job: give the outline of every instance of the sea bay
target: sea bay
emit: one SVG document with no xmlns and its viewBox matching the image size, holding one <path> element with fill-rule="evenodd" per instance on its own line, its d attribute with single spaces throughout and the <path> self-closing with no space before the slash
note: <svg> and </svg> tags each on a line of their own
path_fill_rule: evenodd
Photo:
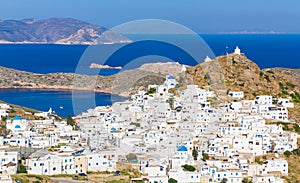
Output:
<svg viewBox="0 0 300 183">
<path fill-rule="evenodd" d="M 297 62 L 298 54 L 300 47 L 300 35 L 296 34 L 278 34 L 262 35 L 258 34 L 244 35 L 229 35 L 221 34 L 211 35 L 200 35 L 212 50 L 216 56 L 232 52 L 236 45 L 240 47 L 242 52 L 262 68 L 279 67 L 300 68 L 300 62 Z M 70 72 L 75 72 L 78 63 L 82 55 L 88 46 L 84 45 L 73 45 L 21 44 L 0 44 L 0 65 L 6 67 L 31 72 L 39 73 Z M 69 114 L 74 115 L 72 101 L 72 91 L 66 91 L 40 90 L 30 89 L 0 89 L 0 99 L 7 102 L 40 110 L 45 111 L 52 107 L 54 111 L 63 116 L 67 116 Z M 132 58 L 137 54 L 148 54 L 147 50 L 155 49 L 159 46 L 160 53 L 164 55 L 172 55 L 172 59 L 180 62 L 184 64 L 193 65 L 198 64 L 190 60 L 185 54 L 180 54 L 174 50 L 164 48 L 164 45 L 152 44 L 148 42 L 145 50 L 141 49 L 141 45 L 137 45 L 139 48 L 133 46 L 125 52 L 121 52 L 107 63 L 112 66 L 124 66 L 131 60 L 126 58 Z M 98 105 L 111 105 L 111 94 L 95 93 L 95 103 Z M 103 69 L 98 75 L 111 75 L 120 71 L 118 70 Z M 117 45 L 103 45 L 103 49 L 111 49 Z M 83 111 L 93 106 L 83 106 L 81 110 Z M 176 39 L 176 34 L 173 38 Z M 60 106 L 64 107 L 61 110 Z"/>
</svg>

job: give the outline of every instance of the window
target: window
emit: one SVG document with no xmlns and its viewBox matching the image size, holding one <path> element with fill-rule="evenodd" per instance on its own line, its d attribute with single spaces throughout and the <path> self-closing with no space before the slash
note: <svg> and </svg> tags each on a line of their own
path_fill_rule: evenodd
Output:
<svg viewBox="0 0 300 183">
<path fill-rule="evenodd" d="M 97 161 L 96 166 L 98 166 L 98 162 Z"/>
<path fill-rule="evenodd" d="M 36 167 L 36 163 L 34 163 L 34 167 Z"/>
<path fill-rule="evenodd" d="M 56 167 L 53 167 L 53 171 L 57 170 L 56 169 Z"/>
</svg>

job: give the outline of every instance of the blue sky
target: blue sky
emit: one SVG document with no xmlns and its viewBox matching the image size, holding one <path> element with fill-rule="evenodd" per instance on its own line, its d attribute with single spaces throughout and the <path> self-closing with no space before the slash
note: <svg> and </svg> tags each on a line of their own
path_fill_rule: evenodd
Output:
<svg viewBox="0 0 300 183">
<path fill-rule="evenodd" d="M 43 19 L 53 17 L 66 17 L 78 19 L 110 28 L 119 24 L 134 20 L 151 18 L 168 20 L 176 22 L 186 26 L 199 33 L 239 32 L 245 30 L 252 32 L 263 32 L 272 31 L 286 33 L 300 33 L 300 0 L 253 0 L 249 1 L 235 0 L 140 0 L 0 0 L 0 19 L 19 19 L 30 18 Z"/>
</svg>

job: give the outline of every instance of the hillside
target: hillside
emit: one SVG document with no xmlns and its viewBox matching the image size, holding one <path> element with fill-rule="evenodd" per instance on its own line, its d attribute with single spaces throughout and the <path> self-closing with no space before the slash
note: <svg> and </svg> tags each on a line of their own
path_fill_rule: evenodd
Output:
<svg viewBox="0 0 300 183">
<path fill-rule="evenodd" d="M 150 84 L 162 84 L 167 73 L 164 72 L 158 73 L 153 70 L 149 69 L 148 71 L 141 69 L 135 69 L 122 72 L 115 75 L 109 76 L 96 76 L 80 75 L 72 73 L 62 73 L 40 74 L 22 71 L 17 70 L 3 67 L 0 66 L 0 88 L 25 88 L 40 89 L 73 90 L 93 90 L 97 92 L 112 93 L 120 95 L 127 97 L 138 89 L 142 87 L 146 87 Z"/>
<path fill-rule="evenodd" d="M 300 82 L 300 69 L 296 69 L 282 68 L 272 68 L 269 70 L 271 70 L 278 73 L 282 73 L 287 75 L 291 77 L 299 84 Z"/>
<path fill-rule="evenodd" d="M 50 18 L 52 19 L 38 20 L 33 19 L 15 20 L 0 20 L 0 43 L 32 43 L 55 44 L 97 44 L 99 40 L 98 40 L 101 36 L 100 43 L 114 43 L 129 42 L 129 39 L 115 32 L 110 31 L 103 27 L 78 20 L 69 18 Z"/>
<path fill-rule="evenodd" d="M 300 72 L 292 69 L 267 69 L 263 70 L 259 68 L 260 67 L 244 55 L 230 54 L 225 56 L 221 56 L 212 61 L 202 63 L 194 67 L 189 68 L 188 72 L 188 76 L 192 78 L 192 82 L 199 85 L 199 86 L 208 88 L 212 90 L 221 89 L 222 92 L 218 91 L 219 97 L 222 97 L 226 99 L 227 91 L 244 91 L 246 99 L 253 99 L 257 95 L 271 95 L 275 97 L 282 97 L 289 98 L 296 104 L 295 109 L 290 109 L 290 118 L 300 123 L 299 107 L 300 97 L 300 84 L 299 80 L 300 76 Z"/>
<path fill-rule="evenodd" d="M 207 86 L 213 88 L 213 86 L 208 86 L 217 84 L 223 87 L 228 92 L 229 90 L 236 91 L 245 91 L 245 97 L 249 99 L 253 99 L 257 95 L 271 95 L 277 97 L 288 97 L 293 98 L 297 101 L 298 97 L 292 97 L 293 95 L 298 93 L 300 88 L 299 82 L 294 79 L 297 77 L 288 75 L 283 72 L 278 72 L 277 70 L 269 69 L 263 70 L 259 68 L 259 66 L 249 59 L 244 55 L 229 54 L 231 55 L 217 57 L 215 60 L 209 62 L 205 62 L 198 65 L 194 67 L 189 68 L 188 72 L 193 80 L 193 82 L 201 86 Z"/>
</svg>

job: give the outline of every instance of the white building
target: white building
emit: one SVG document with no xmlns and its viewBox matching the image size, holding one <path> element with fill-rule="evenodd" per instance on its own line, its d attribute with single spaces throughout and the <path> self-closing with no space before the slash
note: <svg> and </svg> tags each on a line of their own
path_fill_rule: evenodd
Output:
<svg viewBox="0 0 300 183">
<path fill-rule="evenodd" d="M 273 159 L 267 160 L 267 163 L 265 169 L 266 173 L 272 173 L 272 172 L 274 173 L 279 172 L 283 175 L 285 176 L 288 175 L 288 163 L 285 159 L 281 158 L 279 159 Z"/>
<path fill-rule="evenodd" d="M 241 51 L 237 45 L 234 52 L 234 54 L 236 54 L 240 55 L 241 53 Z"/>
<path fill-rule="evenodd" d="M 24 132 L 27 128 L 27 123 L 26 118 L 21 118 L 20 116 L 16 116 L 12 119 L 8 118 L 6 120 L 6 125 L 7 129 L 11 130 L 12 133 L 14 134 L 14 133 L 18 134 Z"/>
<path fill-rule="evenodd" d="M 9 174 L 16 174 L 17 172 L 18 156 L 18 152 L 14 152 L 0 151 L 0 173 L 2 170 L 2 172 L 6 171 Z"/>
<path fill-rule="evenodd" d="M 111 171 L 116 171 L 116 163 L 118 159 L 118 156 L 115 151 L 102 151 L 98 153 L 87 154 L 86 156 L 87 160 L 87 171 L 98 172 L 98 171 L 102 172 L 104 171 L 108 171 L 113 172 Z"/>
<path fill-rule="evenodd" d="M 262 105 L 272 105 L 272 96 L 263 95 L 261 96 L 256 96 L 255 100 L 255 104 Z"/>
<path fill-rule="evenodd" d="M 177 82 L 174 76 L 167 75 L 166 78 L 166 79 L 163 85 L 166 87 L 167 87 L 167 89 L 175 88 L 175 87 L 177 83 Z"/>
<path fill-rule="evenodd" d="M 283 98 L 279 98 L 278 100 L 277 98 L 277 104 L 281 105 L 288 108 L 294 108 L 294 103 L 292 103 L 288 100 L 290 99 Z"/>
<path fill-rule="evenodd" d="M 7 171 L 0 171 L 0 182 L 3 183 L 13 183 L 12 179 L 10 175 Z"/>
<path fill-rule="evenodd" d="M 228 96 L 231 96 L 229 97 L 240 99 L 244 97 L 244 92 L 242 91 L 229 91 Z"/>
</svg>

